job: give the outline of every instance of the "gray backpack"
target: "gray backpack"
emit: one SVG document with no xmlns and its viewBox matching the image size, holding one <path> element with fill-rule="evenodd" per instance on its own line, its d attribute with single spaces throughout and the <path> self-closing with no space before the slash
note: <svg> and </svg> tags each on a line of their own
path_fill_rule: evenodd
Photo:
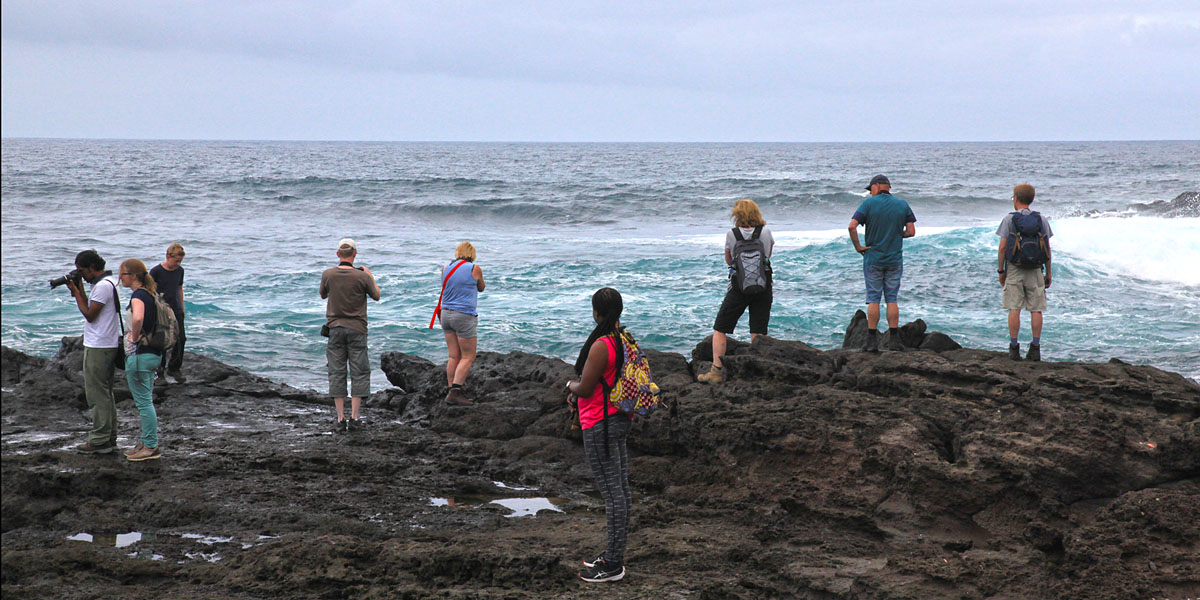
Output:
<svg viewBox="0 0 1200 600">
<path fill-rule="evenodd" d="M 757 226 L 749 239 L 744 238 L 739 227 L 733 227 L 733 233 L 736 239 L 732 252 L 734 275 L 734 284 L 744 295 L 756 295 L 766 291 L 770 285 L 766 248 L 760 237 L 763 226 Z"/>
<path fill-rule="evenodd" d="M 163 351 L 174 346 L 178 339 L 179 326 L 173 310 L 161 293 L 153 293 L 157 316 L 157 321 L 152 332 L 141 340 L 140 344 L 156 350 Z"/>
</svg>

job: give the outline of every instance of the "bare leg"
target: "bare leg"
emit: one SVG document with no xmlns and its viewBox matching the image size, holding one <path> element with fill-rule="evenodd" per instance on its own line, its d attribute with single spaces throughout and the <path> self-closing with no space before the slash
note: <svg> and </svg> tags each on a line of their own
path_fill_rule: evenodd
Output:
<svg viewBox="0 0 1200 600">
<path fill-rule="evenodd" d="M 886 313 L 889 329 L 898 328 L 899 313 L 898 304 L 894 302 L 891 302 L 886 304 Z M 878 313 L 876 319 L 876 324 L 878 321 Z"/>
<path fill-rule="evenodd" d="M 338 397 L 334 399 L 335 408 L 336 412 L 337 420 L 341 421 L 345 419 L 344 412 L 344 397 Z"/>
<path fill-rule="evenodd" d="M 359 414 L 362 398 L 360 397 L 351 397 L 351 418 L 355 420 L 359 419 Z"/>
<path fill-rule="evenodd" d="M 1039 311 L 1040 312 L 1031 312 L 1031 325 L 1033 337 L 1040 338 L 1042 330 L 1043 320 L 1043 313 Z"/>
<path fill-rule="evenodd" d="M 459 341 L 456 334 L 450 331 L 444 332 L 449 356 L 446 368 L 447 384 L 449 386 L 453 384 L 455 375 L 461 355 Z"/>
<path fill-rule="evenodd" d="M 461 385 L 464 384 L 470 369 L 476 357 L 477 343 L 477 338 L 457 338 L 457 342 L 460 354 L 460 358 L 457 362 L 457 366 L 452 377 L 452 383 Z"/>
<path fill-rule="evenodd" d="M 1010 310 L 1008 317 L 1008 329 L 1010 338 L 1019 338 L 1020 322 L 1020 310 Z M 1040 331 L 1040 313 L 1034 313 L 1038 315 L 1037 319 L 1039 327 L 1038 328 Z"/>
<path fill-rule="evenodd" d="M 714 330 L 712 342 L 713 365 L 718 368 L 722 366 L 722 362 L 721 358 L 725 355 L 727 343 L 726 334 Z"/>
<path fill-rule="evenodd" d="M 880 317 L 879 303 L 868 303 L 867 318 L 869 329 L 877 329 L 878 324 Z"/>
</svg>

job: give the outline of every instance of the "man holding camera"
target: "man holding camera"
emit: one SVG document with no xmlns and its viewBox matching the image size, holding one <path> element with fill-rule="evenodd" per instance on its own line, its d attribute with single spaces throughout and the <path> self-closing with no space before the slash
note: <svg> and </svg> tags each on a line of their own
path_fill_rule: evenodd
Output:
<svg viewBox="0 0 1200 600">
<path fill-rule="evenodd" d="M 110 271 L 105 271 L 105 261 L 95 250 L 85 250 L 77 255 L 75 261 L 77 278 L 68 277 L 66 283 L 77 304 L 79 310 L 86 320 L 83 339 L 84 348 L 83 367 L 86 400 L 93 417 L 93 427 L 89 433 L 87 441 L 78 447 L 79 452 L 87 454 L 109 454 L 115 449 L 117 436 L 117 419 L 113 387 L 115 362 L 122 351 L 118 324 L 119 298 L 117 294 L 118 280 Z M 85 296 L 81 286 L 84 279 L 92 285 L 90 294 Z"/>
<path fill-rule="evenodd" d="M 359 425 L 359 411 L 362 398 L 370 394 L 370 372 L 367 351 L 367 296 L 376 301 L 380 300 L 380 289 L 369 269 L 353 265 L 358 250 L 354 240 L 346 238 L 339 241 L 337 251 L 339 266 L 323 271 L 320 287 L 320 298 L 328 299 L 326 328 L 322 332 L 328 336 L 327 357 L 330 396 L 334 398 L 337 421 L 335 431 L 349 431 Z M 349 366 L 351 385 L 351 414 L 348 420 L 343 413 L 346 393 L 347 362 Z"/>
</svg>

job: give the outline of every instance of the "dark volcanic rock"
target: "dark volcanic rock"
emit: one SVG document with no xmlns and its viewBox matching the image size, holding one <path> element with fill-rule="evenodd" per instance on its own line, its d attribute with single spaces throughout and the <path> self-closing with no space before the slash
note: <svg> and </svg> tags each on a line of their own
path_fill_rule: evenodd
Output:
<svg viewBox="0 0 1200 600">
<path fill-rule="evenodd" d="M 947 335 L 940 332 L 933 332 L 924 336 L 924 340 L 920 343 L 919 348 L 923 350 L 929 350 L 935 352 L 944 352 L 961 348 L 963 347 Z"/>
<path fill-rule="evenodd" d="M 2 362 L 0 384 L 4 387 L 11 387 L 21 382 L 23 376 L 44 368 L 47 360 L 43 358 L 28 355 L 3 345 L 2 350 Z"/>
<path fill-rule="evenodd" d="M 821 351 L 800 342 L 763 337 L 750 344 L 730 341 L 729 380 L 713 386 L 694 382 L 692 375 L 707 359 L 708 339 L 696 348 L 690 366 L 681 355 L 645 350 L 663 393 L 662 410 L 636 422 L 629 441 L 634 507 L 626 580 L 609 591 L 621 598 L 1036 598 L 1105 599 L 1187 597 L 1200 581 L 1200 385 L 1173 373 L 1121 363 L 1011 362 L 1000 352 L 952 348 L 954 341 L 913 322 L 907 342 L 920 339 L 922 352 Z M 394 388 L 371 395 L 362 431 L 331 435 L 327 399 L 266 381 L 192 354 L 187 386 L 168 386 L 159 412 L 166 456 L 150 464 L 73 454 L 62 449 L 86 429 L 86 418 L 56 390 L 80 386 L 55 358 L 3 394 L 3 590 L 6 597 L 116 597 L 263 598 L 589 598 L 596 594 L 576 581 L 577 562 L 603 546 L 604 516 L 563 386 L 574 370 L 561 360 L 517 352 L 481 353 L 466 386 L 473 406 L 446 406 L 443 366 L 395 352 L 380 361 Z M 553 497 L 566 512 L 511 519 L 489 498 Z M 78 532 L 143 532 L 143 539 L 127 549 L 65 540 Z M 121 403 L 122 443 L 129 445 L 137 428 L 131 404 Z M 196 533 L 227 541 L 197 542 Z M 37 364 L 6 351 L 5 359 Z"/>
<path fill-rule="evenodd" d="M 1195 217 L 1200 216 L 1200 192 L 1192 191 L 1186 191 L 1169 201 L 1160 201 L 1149 203 L 1139 203 L 1130 205 L 1130 209 L 1143 214 L 1150 214 L 1165 217 Z"/>
<path fill-rule="evenodd" d="M 941 352 L 963 347 L 946 334 L 939 332 L 927 332 L 927 325 L 921 318 L 898 327 L 901 344 L 906 348 L 926 350 Z M 843 350 L 861 350 L 867 341 L 867 316 L 863 310 L 857 310 L 847 327 L 842 346 Z M 880 346 L 883 350 L 888 336 L 896 334 L 888 330 L 880 339 Z"/>
<path fill-rule="evenodd" d="M 911 348 L 920 348 L 925 340 L 927 325 L 921 318 L 900 327 L 900 336 L 902 344 L 906 347 Z"/>
<path fill-rule="evenodd" d="M 860 309 L 856 311 L 845 331 L 842 348 L 848 350 L 858 350 L 863 348 L 867 340 L 868 334 L 868 325 L 866 312 Z"/>
</svg>

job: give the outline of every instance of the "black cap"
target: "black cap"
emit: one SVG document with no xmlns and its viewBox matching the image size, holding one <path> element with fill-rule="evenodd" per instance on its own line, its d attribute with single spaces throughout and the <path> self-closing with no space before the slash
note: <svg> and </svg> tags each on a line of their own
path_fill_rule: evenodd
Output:
<svg viewBox="0 0 1200 600">
<path fill-rule="evenodd" d="M 873 177 L 870 182 L 866 188 L 869 191 L 873 185 L 879 184 L 890 185 L 890 180 L 884 175 L 880 174 Z"/>
</svg>

